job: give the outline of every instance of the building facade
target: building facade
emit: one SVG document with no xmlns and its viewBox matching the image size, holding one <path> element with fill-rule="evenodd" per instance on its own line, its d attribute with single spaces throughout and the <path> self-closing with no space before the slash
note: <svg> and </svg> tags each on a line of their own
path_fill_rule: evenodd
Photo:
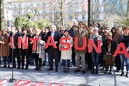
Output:
<svg viewBox="0 0 129 86">
<path fill-rule="evenodd" d="M 87 21 L 87 11 L 84 11 L 82 7 L 82 3 L 83 4 L 85 0 L 12 0 L 8 0 L 8 3 L 6 5 L 8 8 L 10 5 L 11 9 L 7 9 L 9 13 L 5 16 L 7 17 L 7 15 L 12 15 L 10 17 L 12 18 L 10 18 L 14 23 L 15 18 L 18 16 L 24 16 L 28 13 L 31 12 L 36 15 L 35 16 L 34 20 L 43 19 L 41 18 L 46 19 L 56 24 L 59 22 L 60 22 L 60 18 L 63 17 L 63 20 L 64 22 L 69 21 L 73 19 L 75 19 L 81 21 Z M 63 15 L 61 17 L 61 11 Z M 62 1 L 63 4 L 61 4 L 61 1 Z M 62 5 L 62 9 L 60 8 Z M 7 21 L 9 18 L 8 16 Z M 9 11 L 11 11 L 10 13 Z"/>
</svg>

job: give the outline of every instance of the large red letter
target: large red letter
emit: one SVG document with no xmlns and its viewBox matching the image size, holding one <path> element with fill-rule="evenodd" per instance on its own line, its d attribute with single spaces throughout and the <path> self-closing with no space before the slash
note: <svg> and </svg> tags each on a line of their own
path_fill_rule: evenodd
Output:
<svg viewBox="0 0 129 86">
<path fill-rule="evenodd" d="M 12 35 L 10 38 L 10 40 L 9 44 L 11 48 L 14 48 L 14 39 Z"/>
<path fill-rule="evenodd" d="M 117 55 L 118 54 L 124 54 L 125 56 L 125 57 L 129 58 L 129 54 L 127 53 L 126 48 L 124 44 L 125 43 L 120 43 L 117 48 L 114 54 L 113 55 L 115 58 Z"/>
<path fill-rule="evenodd" d="M 37 82 L 37 83 L 30 85 L 33 86 L 46 86 L 41 82 Z"/>
<path fill-rule="evenodd" d="M 36 51 L 37 40 L 38 42 L 39 38 L 38 38 L 30 38 L 31 41 L 33 45 L 32 46 L 32 50 L 35 51 Z"/>
<path fill-rule="evenodd" d="M 77 43 L 81 42 L 81 41 L 78 42 L 78 37 L 75 37 L 74 40 L 74 48 L 77 50 L 85 50 L 86 48 L 86 37 L 83 37 L 82 39 L 82 43 L 82 47 L 79 48 L 78 46 L 79 44 Z"/>
<path fill-rule="evenodd" d="M 21 48 L 21 44 L 22 45 L 22 49 L 28 49 L 28 37 L 23 37 L 23 38 L 19 36 L 18 39 L 18 48 Z"/>
<path fill-rule="evenodd" d="M 63 41 L 66 40 L 70 40 L 70 38 L 61 38 L 60 40 L 60 44 L 64 46 L 67 46 L 65 47 L 61 47 L 58 49 L 62 50 L 66 50 L 70 49 L 70 44 L 66 42 Z"/>
<path fill-rule="evenodd" d="M 15 81 L 14 86 L 30 86 L 31 85 L 31 81 L 25 80 L 20 80 L 16 82 Z"/>
<path fill-rule="evenodd" d="M 48 48 L 48 46 L 53 46 L 53 48 L 57 48 L 57 47 L 52 37 L 50 36 L 49 36 L 45 45 L 45 48 Z"/>
<path fill-rule="evenodd" d="M 97 41 L 97 47 L 95 44 L 93 40 L 91 39 L 89 39 L 88 42 L 88 51 L 90 54 L 93 50 L 93 47 L 97 53 L 101 53 L 101 45 L 102 41 L 100 40 Z"/>
<path fill-rule="evenodd" d="M 5 86 L 5 85 L 7 81 L 8 80 L 0 80 L 0 86 Z"/>
<path fill-rule="evenodd" d="M 51 83 L 47 86 L 64 86 L 61 84 L 55 83 Z"/>
</svg>

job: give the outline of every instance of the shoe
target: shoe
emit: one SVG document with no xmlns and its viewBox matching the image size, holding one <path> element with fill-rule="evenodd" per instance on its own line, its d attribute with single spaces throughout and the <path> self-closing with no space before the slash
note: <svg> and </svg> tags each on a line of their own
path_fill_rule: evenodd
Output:
<svg viewBox="0 0 129 86">
<path fill-rule="evenodd" d="M 94 71 L 90 72 L 93 74 L 94 74 Z"/>
<path fill-rule="evenodd" d="M 104 70 L 104 67 L 100 69 L 100 70 Z"/>
<path fill-rule="evenodd" d="M 46 71 L 52 71 L 53 69 L 54 68 L 50 68 Z"/>
<path fill-rule="evenodd" d="M 20 67 L 16 68 L 19 69 L 20 69 Z"/>
<path fill-rule="evenodd" d="M 75 73 L 80 72 L 80 71 L 81 70 L 77 69 L 73 72 Z"/>
<path fill-rule="evenodd" d="M 58 67 L 56 67 L 55 70 L 55 72 L 58 72 Z"/>
<path fill-rule="evenodd" d="M 99 74 L 98 73 L 97 69 L 95 74 Z"/>
<path fill-rule="evenodd" d="M 109 74 L 112 74 L 112 72 L 109 72 Z"/>
<path fill-rule="evenodd" d="M 128 72 L 126 72 L 126 77 L 128 77 Z"/>
<path fill-rule="evenodd" d="M 115 72 L 119 72 L 121 70 L 115 70 Z"/>
<path fill-rule="evenodd" d="M 55 69 L 55 72 L 58 72 L 58 69 Z"/>
<path fill-rule="evenodd" d="M 16 68 L 16 66 L 13 66 L 13 68 Z"/>
<path fill-rule="evenodd" d="M 8 66 L 4 66 L 1 68 L 6 68 Z"/>
<path fill-rule="evenodd" d="M 104 74 L 106 74 L 108 72 L 105 70 Z"/>
<path fill-rule="evenodd" d="M 41 68 L 38 68 L 38 70 L 41 70 Z"/>
<path fill-rule="evenodd" d="M 25 68 L 26 71 L 28 68 Z"/>
<path fill-rule="evenodd" d="M 82 70 L 82 74 L 85 74 L 85 70 Z"/>
<path fill-rule="evenodd" d="M 124 74 L 124 72 L 122 70 L 121 76 L 125 75 Z"/>
<path fill-rule="evenodd" d="M 35 68 L 35 70 L 40 70 L 37 68 Z"/>
</svg>

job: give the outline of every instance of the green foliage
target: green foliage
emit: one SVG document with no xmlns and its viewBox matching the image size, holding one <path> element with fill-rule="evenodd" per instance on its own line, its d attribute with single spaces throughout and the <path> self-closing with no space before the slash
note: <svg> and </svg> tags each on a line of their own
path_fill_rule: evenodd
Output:
<svg viewBox="0 0 129 86">
<path fill-rule="evenodd" d="M 41 20 L 38 20 L 34 23 L 37 23 L 39 29 L 40 28 L 41 30 L 42 27 L 46 27 L 50 26 L 51 23 L 48 21 L 44 19 L 39 19 Z"/>
<path fill-rule="evenodd" d="M 33 17 L 31 13 L 29 13 L 28 12 L 27 17 L 19 17 L 21 16 L 16 17 L 15 22 L 15 27 L 30 27 L 42 29 L 40 28 L 44 27 L 48 27 L 51 23 L 48 21 L 44 19 L 37 20 L 33 21 L 29 21 L 31 20 L 29 19 Z"/>
<path fill-rule="evenodd" d="M 129 26 L 129 18 L 126 19 L 122 22 L 124 26 Z"/>
<path fill-rule="evenodd" d="M 17 16 L 14 23 L 15 23 L 15 27 L 17 28 L 21 26 L 21 17 Z"/>
<path fill-rule="evenodd" d="M 39 28 L 40 29 L 44 27 L 48 27 L 51 23 L 47 20 L 43 19 L 37 20 L 32 20 L 34 17 L 35 17 L 33 13 L 31 12 L 30 12 L 26 14 L 27 15 L 23 17 L 17 16 L 15 20 L 15 27 L 28 27 Z M 36 14 L 38 11 L 38 9 L 33 10 L 35 11 Z M 30 20 L 30 19 L 31 19 L 31 20 Z"/>
<path fill-rule="evenodd" d="M 30 12 L 25 15 L 29 18 L 27 19 L 30 19 L 35 15 L 31 12 Z"/>
</svg>

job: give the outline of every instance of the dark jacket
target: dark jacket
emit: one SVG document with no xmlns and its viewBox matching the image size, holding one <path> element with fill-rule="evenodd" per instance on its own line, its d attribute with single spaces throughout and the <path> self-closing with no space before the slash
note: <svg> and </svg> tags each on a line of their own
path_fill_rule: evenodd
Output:
<svg viewBox="0 0 129 86">
<path fill-rule="evenodd" d="M 56 44 L 58 50 L 59 46 L 59 42 L 61 37 L 60 38 L 60 33 L 57 31 L 55 31 L 54 36 L 54 41 L 57 42 Z M 47 39 L 48 41 L 48 37 L 53 35 L 51 33 L 51 32 L 50 30 L 47 34 L 46 40 Z M 52 48 L 52 46 L 50 46 L 46 49 Z"/>
<path fill-rule="evenodd" d="M 107 51 L 108 53 L 108 46 L 109 44 L 107 39 L 106 38 L 103 42 L 103 47 L 102 51 L 105 55 Z M 109 53 L 111 53 L 113 55 L 116 49 L 117 45 L 117 44 L 113 39 L 111 42 L 111 49 Z"/>
</svg>

